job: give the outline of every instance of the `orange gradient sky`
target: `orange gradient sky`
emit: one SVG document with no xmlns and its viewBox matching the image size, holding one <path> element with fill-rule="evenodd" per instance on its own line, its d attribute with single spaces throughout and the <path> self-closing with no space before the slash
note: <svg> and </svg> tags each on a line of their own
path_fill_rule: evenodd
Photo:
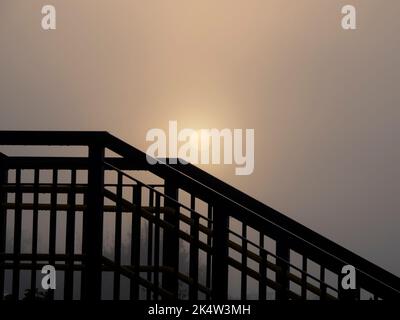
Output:
<svg viewBox="0 0 400 320">
<path fill-rule="evenodd" d="M 57 31 L 45 32 L 40 28 L 41 7 L 49 1 L 35 0 L 1 0 L 0 7 L 0 128 L 4 130 L 107 130 L 143 150 L 147 147 L 145 139 L 147 129 L 156 128 L 167 129 L 169 120 L 177 120 L 180 128 L 255 128 L 255 172 L 249 176 L 235 176 L 232 167 L 211 166 L 204 169 L 333 240 L 400 275 L 400 259 L 394 260 L 386 253 L 398 251 L 400 218 L 399 188 L 400 174 L 400 149 L 397 144 L 400 133 L 400 57 L 399 52 L 400 4 L 398 0 L 375 1 L 289 0 L 212 1 L 56 0 L 51 1 L 57 10 Z M 341 7 L 350 2 L 357 7 L 358 30 L 348 32 L 340 29 Z"/>
</svg>

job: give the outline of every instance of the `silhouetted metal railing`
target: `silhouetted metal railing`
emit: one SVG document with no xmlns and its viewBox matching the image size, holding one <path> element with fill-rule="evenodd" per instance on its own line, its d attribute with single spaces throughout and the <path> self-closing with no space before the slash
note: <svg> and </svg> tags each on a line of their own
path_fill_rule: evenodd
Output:
<svg viewBox="0 0 400 320">
<path fill-rule="evenodd" d="M 40 288 L 41 268 L 49 263 L 57 269 L 57 288 L 42 295 L 42 299 L 115 299 L 151 299 L 156 300 L 189 299 L 193 300 L 256 299 L 262 300 L 289 299 L 393 299 L 399 297 L 400 280 L 395 276 L 191 165 L 148 164 L 145 154 L 107 133 L 101 132 L 4 132 L 0 133 L 0 146 L 87 146 L 87 157 L 47 157 L 39 156 L 23 157 L 0 155 L 0 299 L 13 299 L 34 298 Z M 348 264 L 355 266 L 357 288 L 353 290 L 341 290 L 341 268 Z M 107 149 L 119 157 L 105 157 Z"/>
</svg>

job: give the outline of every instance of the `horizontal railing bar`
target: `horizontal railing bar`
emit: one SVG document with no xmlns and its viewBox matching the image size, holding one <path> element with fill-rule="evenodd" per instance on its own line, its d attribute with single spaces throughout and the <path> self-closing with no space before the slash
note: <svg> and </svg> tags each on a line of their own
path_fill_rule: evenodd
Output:
<svg viewBox="0 0 400 320">
<path fill-rule="evenodd" d="M 45 157 L 23 156 L 4 156 L 2 160 L 8 169 L 22 169 L 26 170 L 33 169 L 41 169 L 43 170 L 50 169 L 69 170 L 67 169 L 84 170 L 89 170 L 89 162 L 88 157 L 68 157 L 51 156 Z M 123 170 L 142 171 L 146 171 L 149 169 L 141 164 L 135 165 L 134 161 L 123 158 L 113 157 L 106 157 L 105 161 Z M 111 169 L 106 169 L 107 170 L 113 170 Z"/>
<path fill-rule="evenodd" d="M 1 268 L 3 269 L 26 270 L 41 270 L 45 266 L 49 264 L 48 262 L 44 262 L 33 264 L 29 262 L 19 262 L 21 263 L 7 262 L 0 264 Z M 59 263 L 57 262 L 53 264 L 56 269 L 60 271 L 67 271 L 72 266 L 68 263 Z M 85 269 L 85 264 L 73 264 L 73 271 L 81 271 Z M 144 266 L 139 269 L 138 273 L 139 272 L 154 272 L 151 267 Z M 102 271 L 114 271 L 116 268 L 109 266 L 102 266 Z M 130 266 L 121 266 L 126 268 Z M 63 261 L 63 259 L 59 261 Z"/>
<path fill-rule="evenodd" d="M 84 255 L 78 254 L 71 256 L 64 254 L 57 254 L 53 256 L 49 254 L 19 254 L 20 259 L 21 263 L 17 265 L 17 270 L 21 266 L 27 267 L 31 266 L 34 268 L 41 265 L 36 262 L 42 262 L 42 265 L 47 265 L 46 261 L 51 260 L 49 259 L 54 258 L 56 262 L 61 261 L 66 261 L 71 259 L 75 262 L 82 262 L 78 264 L 73 263 L 74 267 L 79 266 L 84 266 L 83 259 L 84 261 Z M 6 267 L 15 265 L 12 261 L 16 255 L 12 253 L 2 253 L 0 256 L 5 259 L 5 264 L 0 264 L 0 266 L 6 265 Z M 158 272 L 154 266 L 140 265 L 137 272 Z M 172 272 L 171 268 L 160 266 L 159 270 L 163 272 Z M 103 270 L 113 270 L 113 266 L 107 264 Z M 120 265 L 130 269 L 135 270 L 135 266 L 125 265 Z M 64 264 L 56 263 L 56 265 L 64 266 L 68 266 L 68 263 Z M 37 264 L 33 264 L 34 261 Z M 103 257 L 104 259 L 108 258 Z"/>
<path fill-rule="evenodd" d="M 51 255 L 44 253 L 39 253 L 35 254 L 27 253 L 20 253 L 18 254 L 18 258 L 22 261 L 26 260 L 35 261 L 39 261 L 43 260 L 45 261 L 49 259 Z M 52 256 L 58 261 L 65 260 L 72 258 L 73 260 L 80 261 L 85 257 L 81 254 L 68 255 L 66 254 L 56 254 Z M 0 257 L 1 257 L 6 260 L 10 260 L 15 258 L 16 255 L 12 253 L 6 253 L 0 253 Z"/>
<path fill-rule="evenodd" d="M 61 183 L 54 185 L 47 183 L 41 183 L 36 186 L 31 183 L 21 183 L 19 186 L 21 192 L 26 193 L 32 193 L 36 192 L 36 190 L 40 193 L 49 193 L 54 190 L 61 194 L 70 192 L 72 188 L 70 184 L 66 183 Z M 8 183 L 0 186 L 4 191 L 10 193 L 15 192 L 16 188 L 16 184 L 12 183 Z M 83 193 L 87 191 L 87 184 L 76 184 L 74 188 L 75 193 L 79 193 L 79 194 Z M 150 184 L 148 185 L 154 188 L 161 187 L 165 186 L 161 184 Z M 106 187 L 117 187 L 119 184 L 107 184 L 107 183 L 103 185 Z M 122 187 L 135 187 L 137 184 L 122 184 Z"/>
<path fill-rule="evenodd" d="M 3 269 L 24 270 L 40 270 L 45 266 L 49 264 L 49 262 L 45 262 L 33 264 L 32 263 L 24 262 L 17 263 L 13 262 L 6 262 L 1 265 L 2 270 Z M 57 270 L 62 271 L 66 271 L 71 266 L 67 263 L 57 263 L 57 262 L 52 264 L 55 268 Z M 80 271 L 84 270 L 85 266 L 82 264 L 74 264 L 73 267 L 74 271 Z"/>
<path fill-rule="evenodd" d="M 17 207 L 23 210 L 30 211 L 36 208 L 41 211 L 48 211 L 52 208 L 52 204 L 43 204 L 45 203 L 40 204 L 28 203 L 22 203 L 17 206 L 15 203 L 8 203 L 4 204 L 0 204 L 0 207 L 9 210 L 15 210 Z M 70 204 L 58 204 L 53 207 L 58 211 L 66 211 L 69 209 L 74 209 L 78 212 L 83 212 L 87 207 L 86 205 L 76 204 L 68 205 Z M 115 213 L 117 209 L 117 205 L 104 205 L 103 210 L 105 214 L 111 213 Z M 157 209 L 154 207 L 141 207 L 149 212 L 153 212 Z M 130 209 L 125 206 L 121 208 L 123 213 L 131 213 L 131 209 Z M 160 211 L 163 213 L 167 212 L 171 209 L 167 207 L 160 207 Z"/>
<path fill-rule="evenodd" d="M 120 186 L 125 187 L 135 187 L 138 185 L 136 184 L 120 184 L 122 185 L 116 184 L 109 184 L 105 183 L 104 186 L 107 187 L 116 187 Z M 160 188 L 165 186 L 162 184 L 146 184 L 149 186 L 153 188 Z"/>
<path fill-rule="evenodd" d="M 86 146 L 103 144 L 111 135 L 105 131 L 0 131 L 0 145 L 11 145 L 18 146 L 16 145 L 27 146 Z"/>
<path fill-rule="evenodd" d="M 59 183 L 61 184 L 54 185 L 47 183 L 39 184 L 36 186 L 31 183 L 21 183 L 18 187 L 22 193 L 35 193 L 36 191 L 39 193 L 50 193 L 54 190 L 61 194 L 66 194 L 71 192 L 72 186 L 69 184 Z M 16 184 L 11 183 L 1 185 L 1 187 L 4 192 L 13 193 L 16 189 Z M 73 187 L 76 194 L 81 194 L 87 191 L 87 184 L 77 184 Z"/>
</svg>

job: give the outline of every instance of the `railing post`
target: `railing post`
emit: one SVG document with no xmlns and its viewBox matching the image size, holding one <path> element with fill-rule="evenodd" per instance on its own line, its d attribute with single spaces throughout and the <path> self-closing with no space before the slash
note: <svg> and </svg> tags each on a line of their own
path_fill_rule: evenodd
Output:
<svg viewBox="0 0 400 320">
<path fill-rule="evenodd" d="M 2 255 L 5 253 L 6 239 L 6 217 L 7 211 L 5 206 L 7 201 L 7 193 L 3 191 L 3 184 L 7 183 L 8 177 L 8 170 L 5 163 L 6 156 L 0 153 L 0 255 Z M 0 301 L 3 300 L 4 290 L 5 270 L 3 266 L 4 261 L 4 257 L 2 256 L 0 258 Z"/>
<path fill-rule="evenodd" d="M 174 226 L 174 230 L 168 229 L 164 229 L 163 238 L 163 265 L 172 269 L 172 273 L 168 272 L 164 273 L 162 279 L 162 284 L 163 288 L 173 294 L 176 299 L 178 298 L 178 285 L 179 251 L 180 251 L 179 244 L 178 229 L 179 231 L 179 206 L 173 201 L 167 198 L 178 200 L 178 187 L 171 179 L 165 179 L 165 195 L 167 196 L 164 201 L 164 206 L 173 209 L 171 213 L 165 215 L 164 220 Z"/>
<path fill-rule="evenodd" d="M 66 224 L 66 248 L 67 260 L 67 269 L 65 273 L 64 288 L 64 300 L 73 300 L 74 272 L 74 259 L 75 237 L 75 233 L 76 225 L 75 227 L 76 207 L 76 170 L 71 170 L 71 180 L 70 191 L 68 192 L 67 199 L 68 206 Z"/>
<path fill-rule="evenodd" d="M 104 146 L 100 144 L 89 145 L 89 158 L 88 181 L 88 186 L 86 200 L 87 207 L 84 213 L 83 224 L 83 251 L 85 259 L 85 266 L 83 276 L 82 298 L 85 300 L 101 300 L 102 262 L 103 228 L 104 185 Z"/>
<path fill-rule="evenodd" d="M 213 207 L 213 248 L 212 271 L 212 300 L 222 301 L 228 299 L 228 261 L 227 261 L 229 250 L 228 246 L 229 232 L 229 217 L 227 213 L 229 211 L 229 207 L 223 207 L 220 203 Z"/>
</svg>

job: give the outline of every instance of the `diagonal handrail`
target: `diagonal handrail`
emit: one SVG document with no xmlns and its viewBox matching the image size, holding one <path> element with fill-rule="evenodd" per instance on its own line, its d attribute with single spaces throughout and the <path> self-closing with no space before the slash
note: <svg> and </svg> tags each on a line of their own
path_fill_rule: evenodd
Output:
<svg viewBox="0 0 400 320">
<path fill-rule="evenodd" d="M 208 221 L 212 222 L 212 220 L 207 218 L 203 216 L 199 213 L 192 209 L 186 206 L 175 199 L 167 195 L 156 189 L 152 186 L 147 184 L 136 178 L 130 175 L 116 167 L 104 161 L 104 164 L 110 169 L 114 170 L 125 177 L 133 181 L 138 185 L 144 187 L 169 200 L 170 200 L 179 206 L 191 212 Z M 287 260 L 261 247 L 252 241 L 246 238 L 246 242 L 268 254 L 270 256 L 278 260 L 283 262 L 290 267 L 311 279 L 317 282 L 334 291 L 338 291 L 336 288 L 321 280 L 306 271 L 299 268 L 291 263 Z M 235 232 L 231 230 L 228 232 L 239 238 L 243 239 L 243 237 Z M 108 263 L 113 263 L 110 259 Z"/>
<path fill-rule="evenodd" d="M 198 185 L 217 196 L 244 210 L 248 213 L 268 223 L 328 256 L 336 260 L 343 265 L 350 264 L 354 266 L 356 270 L 376 282 L 393 291 L 397 294 L 400 294 L 400 279 L 394 275 L 348 250 L 340 246 L 328 239 L 309 229 L 269 207 L 246 195 L 221 181 L 202 170 L 189 164 L 172 166 L 166 161 L 157 159 L 159 165 L 148 165 L 147 169 L 157 174 L 159 170 L 156 166 L 163 166 L 171 174 L 173 173 L 185 178 Z M 109 134 L 108 139 L 107 147 L 122 156 L 129 158 L 132 156 L 135 161 L 142 161 L 149 156 L 121 140 Z M 262 206 L 265 212 L 272 212 L 285 223 L 278 223 L 271 217 L 267 217 L 259 213 L 248 206 L 241 203 L 233 199 L 239 199 L 243 197 L 247 199 L 246 204 L 251 202 Z M 371 269 L 375 269 L 379 273 L 392 280 L 388 282 L 397 284 L 396 286 L 392 285 L 385 281 L 379 279 L 363 268 L 358 267 L 359 263 L 354 263 L 352 260 L 361 262 L 361 264 L 366 265 Z M 288 228 L 287 226 L 289 222 L 297 227 L 301 230 L 309 233 L 318 240 L 314 242 L 309 240 Z M 344 259 L 316 244 L 321 243 L 320 239 L 327 243 L 338 251 L 350 257 L 350 259 Z M 219 189 L 231 191 L 241 195 L 234 198 L 226 195 Z M 209 180 L 212 184 L 206 184 L 204 180 Z"/>
</svg>

